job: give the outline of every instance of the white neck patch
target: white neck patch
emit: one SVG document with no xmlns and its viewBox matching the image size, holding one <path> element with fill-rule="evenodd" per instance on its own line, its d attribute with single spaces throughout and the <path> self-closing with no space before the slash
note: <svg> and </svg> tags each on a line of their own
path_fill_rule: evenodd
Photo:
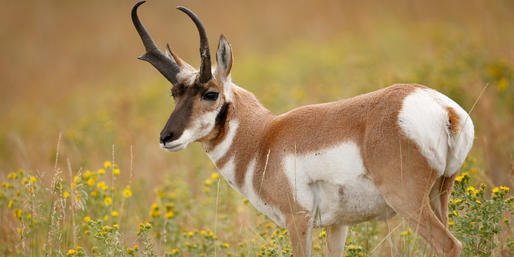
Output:
<svg viewBox="0 0 514 257">
<path fill-rule="evenodd" d="M 230 120 L 228 126 L 228 131 L 225 137 L 222 142 L 215 147 L 215 148 L 208 152 L 207 153 L 212 161 L 215 163 L 223 157 L 228 151 L 233 142 L 233 140 L 236 134 L 239 124 L 238 120 Z"/>
</svg>

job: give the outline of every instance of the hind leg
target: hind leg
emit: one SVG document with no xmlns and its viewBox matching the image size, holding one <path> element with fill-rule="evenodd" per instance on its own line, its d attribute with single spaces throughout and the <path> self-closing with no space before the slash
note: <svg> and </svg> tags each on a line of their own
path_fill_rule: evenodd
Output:
<svg viewBox="0 0 514 257">
<path fill-rule="evenodd" d="M 458 257 L 461 251 L 461 244 L 450 232 L 434 212 L 431 206 L 428 196 L 429 192 L 422 193 L 420 192 L 413 193 L 407 196 L 400 190 L 390 189 L 388 194 L 383 196 L 387 202 L 394 208 L 396 212 L 406 220 L 410 227 L 414 230 L 432 245 L 432 248 L 437 252 L 439 256 L 452 257 Z"/>
<path fill-rule="evenodd" d="M 443 203 L 441 198 L 442 194 L 441 190 L 445 179 L 442 175 L 441 177 L 437 178 L 434 184 L 431 189 L 429 197 L 430 197 L 430 205 L 432 209 L 440 221 L 445 225 L 445 221 L 443 221 L 443 216 L 444 216 L 442 207 Z"/>
<path fill-rule="evenodd" d="M 448 203 L 450 195 L 454 185 L 455 179 L 458 175 L 458 171 L 450 177 L 445 177 L 442 184 L 440 197 L 441 207 L 441 220 L 444 225 L 447 226 L 448 216 Z"/>
<path fill-rule="evenodd" d="M 447 212 L 447 207 L 443 209 L 440 195 L 438 203 L 441 218 L 435 213 L 431 206 L 430 195 L 433 187 L 438 184 L 444 188 L 450 185 L 442 181 L 437 181 L 440 176 L 436 171 L 432 170 L 426 160 L 417 150 L 418 149 L 404 140 L 402 143 L 402 152 L 398 151 L 396 156 L 391 156 L 387 159 L 382 159 L 378 156 L 367 160 L 371 160 L 366 164 L 370 176 L 386 201 L 396 212 L 406 220 L 410 227 L 420 235 L 429 243 L 439 256 L 450 257 L 458 257 L 461 251 L 461 243 L 456 239 L 442 222 L 444 216 Z M 448 195 L 444 194 L 444 199 L 447 199 Z M 377 154 L 374 150 L 371 154 Z M 385 148 L 381 153 L 385 152 Z"/>
</svg>

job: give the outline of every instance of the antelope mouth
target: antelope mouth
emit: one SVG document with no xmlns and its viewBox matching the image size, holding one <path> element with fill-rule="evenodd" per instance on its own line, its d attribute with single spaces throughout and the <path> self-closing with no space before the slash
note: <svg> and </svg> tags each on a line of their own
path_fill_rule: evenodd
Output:
<svg viewBox="0 0 514 257">
<path fill-rule="evenodd" d="M 178 151 L 186 148 L 187 144 L 171 144 L 169 143 L 163 144 L 161 142 L 160 147 L 163 149 L 167 151 L 172 152 Z"/>
</svg>

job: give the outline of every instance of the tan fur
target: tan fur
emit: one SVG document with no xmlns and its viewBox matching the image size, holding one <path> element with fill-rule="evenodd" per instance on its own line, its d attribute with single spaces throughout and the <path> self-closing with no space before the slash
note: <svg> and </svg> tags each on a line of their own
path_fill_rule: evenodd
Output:
<svg viewBox="0 0 514 257">
<path fill-rule="evenodd" d="M 387 88 L 352 98 L 335 102 L 301 107 L 284 114 L 276 116 L 261 106 L 252 94 L 240 88 L 235 88 L 233 101 L 228 120 L 237 119 L 241 123 L 232 145 L 226 155 L 215 163 L 221 169 L 231 158 L 235 158 L 236 172 L 236 185 L 243 186 L 246 169 L 251 159 L 258 159 L 253 182 L 254 187 L 263 201 L 280 210 L 288 217 L 297 217 L 296 213 L 306 213 L 293 199 L 291 187 L 281 167 L 281 161 L 286 153 L 302 153 L 323 149 L 350 139 L 360 144 L 365 167 L 369 171 L 369 176 L 391 207 L 408 221 L 414 229 L 431 243 L 437 251 L 445 256 L 453 256 L 460 251 L 460 243 L 454 238 L 441 221 L 444 214 L 438 209 L 438 218 L 430 207 L 428 196 L 437 178 L 436 172 L 432 170 L 417 148 L 416 144 L 403 135 L 397 124 L 397 117 L 405 97 L 417 88 L 425 88 L 420 85 L 394 85 Z M 305 224 L 311 217 L 304 215 L 301 221 L 296 220 L 303 233 L 306 228 Z M 292 237 L 296 254 L 306 250 L 298 246 L 298 241 Z M 436 190 L 448 194 L 448 183 L 443 190 Z M 207 145 L 211 148 L 216 147 L 216 140 Z M 447 200 L 440 201 L 442 205 L 447 205 Z M 288 219 L 287 224 L 294 222 Z M 264 167 L 267 163 L 264 177 Z"/>
<path fill-rule="evenodd" d="M 455 110 L 451 107 L 446 107 L 447 113 L 448 111 L 449 124 L 451 132 L 455 135 L 460 129 L 460 125 L 459 127 L 460 122 L 460 118 Z"/>
</svg>

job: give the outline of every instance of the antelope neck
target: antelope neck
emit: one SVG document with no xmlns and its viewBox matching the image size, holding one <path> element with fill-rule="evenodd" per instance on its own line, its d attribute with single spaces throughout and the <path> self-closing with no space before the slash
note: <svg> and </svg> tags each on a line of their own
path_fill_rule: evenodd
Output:
<svg viewBox="0 0 514 257">
<path fill-rule="evenodd" d="M 262 142 L 264 138 L 269 124 L 275 116 L 268 110 L 260 104 L 253 94 L 241 88 L 234 86 L 232 91 L 233 95 L 228 108 L 226 121 L 216 138 L 203 144 L 203 146 L 210 158 L 228 182 L 235 186 L 240 187 L 244 185 L 245 174 L 248 166 L 260 153 Z"/>
</svg>

